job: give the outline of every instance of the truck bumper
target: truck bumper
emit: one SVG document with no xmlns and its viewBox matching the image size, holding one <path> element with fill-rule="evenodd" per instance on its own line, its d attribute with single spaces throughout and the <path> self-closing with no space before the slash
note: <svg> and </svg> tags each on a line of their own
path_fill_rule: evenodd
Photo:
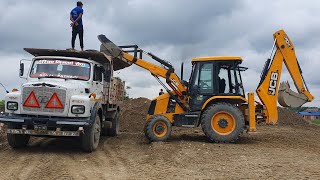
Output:
<svg viewBox="0 0 320 180">
<path fill-rule="evenodd" d="M 58 118 L 34 117 L 12 116 L 0 116 L 0 122 L 7 124 L 14 124 L 16 128 L 8 128 L 6 133 L 13 134 L 23 134 L 41 136 L 80 136 L 80 134 L 84 132 L 84 127 L 88 127 L 92 125 L 92 122 L 87 118 L 80 119 L 70 118 Z"/>
</svg>

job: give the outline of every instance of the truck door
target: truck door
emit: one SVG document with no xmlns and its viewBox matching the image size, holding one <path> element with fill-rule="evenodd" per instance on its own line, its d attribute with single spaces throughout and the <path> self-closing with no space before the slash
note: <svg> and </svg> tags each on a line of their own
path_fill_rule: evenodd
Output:
<svg viewBox="0 0 320 180">
<path fill-rule="evenodd" d="M 103 68 L 104 67 L 97 65 L 94 66 L 93 79 L 93 83 L 92 85 L 93 93 L 97 94 L 96 95 L 96 99 L 98 100 L 103 98 L 103 71 L 104 73 Z"/>
</svg>

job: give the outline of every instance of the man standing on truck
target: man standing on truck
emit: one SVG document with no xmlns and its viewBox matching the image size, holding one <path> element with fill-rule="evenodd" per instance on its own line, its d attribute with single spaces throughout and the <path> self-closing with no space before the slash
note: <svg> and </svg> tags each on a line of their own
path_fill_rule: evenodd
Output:
<svg viewBox="0 0 320 180">
<path fill-rule="evenodd" d="M 84 47 L 83 42 L 83 25 L 82 21 L 83 11 L 82 6 L 83 8 L 83 3 L 80 1 L 77 2 L 77 7 L 71 10 L 70 15 L 70 20 L 73 22 L 69 25 L 72 27 L 72 40 L 71 44 L 72 46 L 72 50 L 75 50 L 75 40 L 78 33 L 79 35 L 80 45 L 82 52 Z"/>
</svg>

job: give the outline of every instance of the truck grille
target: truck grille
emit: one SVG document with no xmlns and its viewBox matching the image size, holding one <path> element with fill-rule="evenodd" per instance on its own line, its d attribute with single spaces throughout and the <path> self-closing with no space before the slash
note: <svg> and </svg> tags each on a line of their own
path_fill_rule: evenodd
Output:
<svg viewBox="0 0 320 180">
<path fill-rule="evenodd" d="M 22 100 L 22 104 L 24 104 L 32 92 L 34 93 L 37 100 L 41 108 L 35 107 L 22 106 L 24 111 L 41 112 L 59 113 L 63 113 L 66 103 L 65 104 L 66 98 L 66 92 L 64 89 L 45 87 L 24 87 L 23 90 Z M 55 92 L 64 108 L 47 108 L 45 107 Z"/>
</svg>

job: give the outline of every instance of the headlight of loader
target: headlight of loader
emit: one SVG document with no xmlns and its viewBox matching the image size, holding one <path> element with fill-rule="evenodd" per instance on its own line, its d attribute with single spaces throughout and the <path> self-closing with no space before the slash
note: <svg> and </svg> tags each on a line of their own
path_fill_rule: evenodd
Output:
<svg viewBox="0 0 320 180">
<path fill-rule="evenodd" d="M 85 112 L 85 106 L 81 105 L 73 105 L 71 108 L 71 112 L 74 114 L 84 114 Z"/>
<path fill-rule="evenodd" d="M 10 110 L 18 110 L 18 103 L 16 102 L 9 102 L 11 101 L 7 102 L 7 109 Z"/>
</svg>

